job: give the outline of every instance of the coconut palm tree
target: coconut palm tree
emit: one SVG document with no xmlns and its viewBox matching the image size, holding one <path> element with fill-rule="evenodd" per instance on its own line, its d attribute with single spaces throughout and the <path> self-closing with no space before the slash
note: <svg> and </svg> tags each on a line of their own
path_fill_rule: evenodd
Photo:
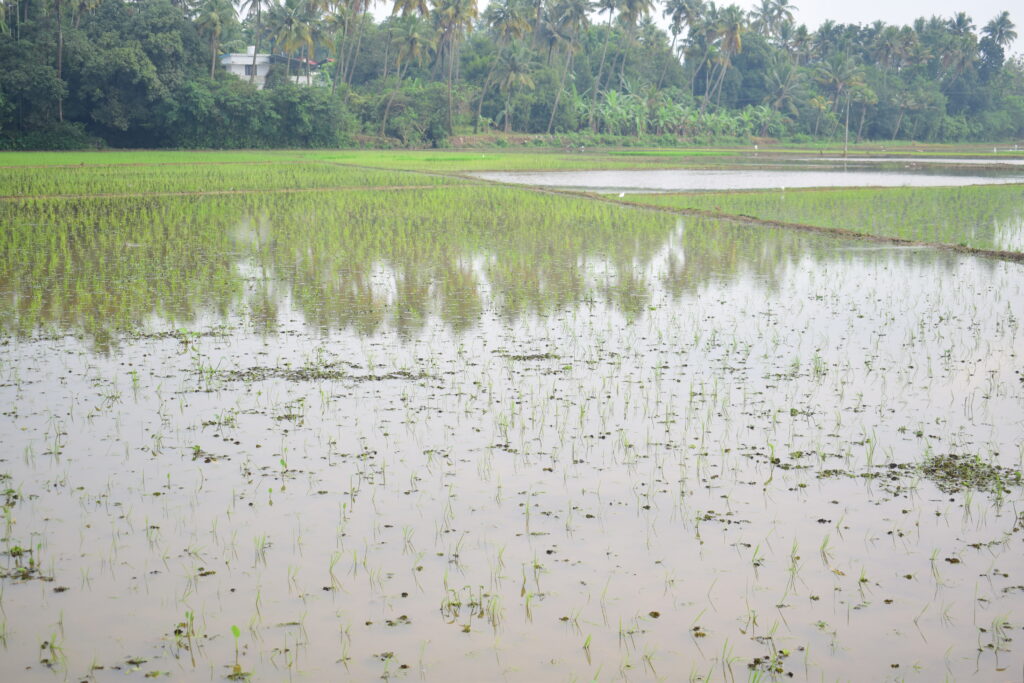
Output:
<svg viewBox="0 0 1024 683">
<path fill-rule="evenodd" d="M 345 69 L 344 56 L 347 43 L 347 33 L 350 23 L 350 14 L 347 7 L 342 4 L 335 4 L 321 22 L 321 32 L 325 39 L 328 54 L 333 60 L 333 71 L 331 77 L 331 89 L 332 95 L 336 93 L 338 84 L 344 77 Z"/>
<path fill-rule="evenodd" d="M 964 12 L 957 12 L 947 23 L 948 28 L 953 35 L 965 36 L 973 33 L 976 27 L 971 18 Z"/>
<path fill-rule="evenodd" d="M 750 24 L 751 29 L 763 36 L 768 37 L 774 35 L 775 17 L 775 0 L 760 0 L 759 4 L 749 12 Z"/>
<path fill-rule="evenodd" d="M 458 59 L 458 49 L 467 32 L 471 30 L 478 13 L 476 0 L 433 0 L 435 22 L 438 28 L 438 52 L 446 64 L 448 99 L 448 133 L 453 131 L 453 113 L 454 109 L 453 90 L 456 63 Z"/>
<path fill-rule="evenodd" d="M 589 13 L 593 7 L 590 0 L 563 0 L 553 8 L 558 34 L 564 36 L 567 42 L 565 62 L 561 79 L 549 120 L 546 133 L 550 135 L 568 75 L 572 68 L 573 59 L 578 46 L 579 32 L 589 26 Z"/>
<path fill-rule="evenodd" d="M 795 116 L 798 114 L 797 102 L 802 98 L 804 91 L 805 75 L 785 58 L 781 57 L 774 60 L 770 65 L 765 77 L 765 84 L 768 93 L 762 102 L 776 111 L 788 113 Z"/>
<path fill-rule="evenodd" d="M 809 53 L 812 39 L 809 30 L 805 24 L 800 24 L 793 32 L 791 44 L 797 65 L 805 64 Z"/>
<path fill-rule="evenodd" d="M 706 107 L 708 101 L 716 92 L 719 103 L 721 96 L 721 90 L 727 70 L 731 65 L 731 57 L 742 52 L 742 34 L 746 28 L 745 15 L 744 11 L 735 4 L 724 8 L 718 13 L 716 32 L 719 37 L 717 63 L 717 79 L 702 103 L 702 112 Z"/>
<path fill-rule="evenodd" d="M 505 133 L 510 133 L 512 129 L 512 120 L 511 99 L 515 89 L 524 88 L 532 90 L 535 86 L 532 75 L 536 65 L 534 52 L 521 43 L 514 43 L 512 48 L 504 52 L 499 67 L 499 89 L 505 95 L 504 124 Z"/>
<path fill-rule="evenodd" d="M 959 79 L 974 62 L 978 53 L 978 47 L 975 35 L 969 31 L 965 34 L 950 33 L 943 36 L 941 47 L 938 51 L 939 62 L 943 70 L 939 76 L 940 82 L 951 83 Z"/>
<path fill-rule="evenodd" d="M 775 27 L 777 28 L 782 24 L 795 22 L 795 13 L 799 8 L 791 3 L 787 0 L 774 0 L 773 12 Z"/>
<path fill-rule="evenodd" d="M 79 28 L 81 19 L 84 14 L 91 12 L 99 5 L 99 0 L 71 0 L 72 16 L 72 25 L 75 29 Z M 1 22 L 3 17 L 0 17 Z"/>
<path fill-rule="evenodd" d="M 593 85 L 590 108 L 590 126 L 596 133 L 597 129 L 596 114 L 598 110 L 597 100 L 603 78 L 608 46 L 613 33 L 612 26 L 613 17 L 618 8 L 618 0 L 596 0 L 594 7 L 599 16 L 604 12 L 608 13 L 606 32 L 598 73 Z"/>
<path fill-rule="evenodd" d="M 1003 11 L 989 22 L 982 30 L 982 33 L 993 40 L 999 47 L 1004 48 L 1011 44 L 1018 36 L 1015 30 L 1015 24 L 1010 20 L 1009 11 Z"/>
<path fill-rule="evenodd" d="M 623 26 L 625 37 L 625 43 L 620 66 L 620 83 L 625 83 L 625 70 L 627 59 L 630 49 L 635 43 L 637 27 L 641 19 L 648 17 L 654 8 L 654 0 L 620 0 L 619 9 L 619 23 Z"/>
<path fill-rule="evenodd" d="M 877 93 L 865 83 L 855 87 L 850 91 L 853 101 L 861 106 L 861 114 L 856 135 L 856 142 L 860 142 L 862 137 L 862 133 L 865 122 L 868 109 L 878 104 L 879 99 Z"/>
<path fill-rule="evenodd" d="M 244 13 L 248 16 L 255 14 L 255 26 L 253 30 L 255 44 L 254 49 L 252 63 L 250 69 L 250 83 L 253 83 L 255 78 L 257 69 L 256 64 L 256 57 L 260 50 L 260 44 L 262 36 L 262 8 L 265 0 L 241 0 L 239 7 L 240 11 Z"/>
<path fill-rule="evenodd" d="M 411 15 L 416 15 L 423 18 L 429 15 L 430 9 L 427 0 L 394 0 L 391 16 L 398 16 L 405 17 Z"/>
<path fill-rule="evenodd" d="M 886 26 L 877 32 L 869 49 L 869 56 L 874 60 L 875 64 L 881 67 L 884 72 L 888 72 L 893 67 L 894 63 L 895 57 L 899 51 L 899 29 L 894 26 Z"/>
<path fill-rule="evenodd" d="M 347 40 L 349 47 L 346 57 L 345 82 L 350 83 L 354 75 L 358 56 L 361 46 L 364 24 L 366 23 L 369 12 L 375 0 L 342 0 L 346 3 L 350 20 L 349 27 L 354 25 L 355 35 L 354 40 L 349 36 Z"/>
<path fill-rule="evenodd" d="M 895 141 L 901 127 L 905 114 L 908 110 L 913 111 L 917 110 L 919 106 L 918 100 L 913 92 L 903 91 L 896 94 L 894 101 L 898 109 L 898 114 L 893 133 L 892 140 Z"/>
<path fill-rule="evenodd" d="M 290 69 L 293 55 L 305 46 L 311 51 L 312 43 L 312 35 L 306 15 L 306 7 L 298 0 L 286 0 L 285 4 L 275 6 L 275 21 L 273 27 L 274 42 L 286 57 L 286 74 L 289 78 L 291 74 Z"/>
<path fill-rule="evenodd" d="M 684 29 L 693 28 L 700 22 L 703 11 L 703 2 L 699 0 L 667 0 L 662 15 L 670 21 L 669 29 L 671 34 L 674 38 L 683 33 Z"/>
<path fill-rule="evenodd" d="M 399 16 L 403 17 L 412 16 L 417 16 L 421 18 L 428 17 L 430 10 L 428 0 L 394 0 L 391 17 Z M 393 43 L 393 27 L 389 22 L 387 42 L 385 48 L 385 57 L 383 61 L 383 73 L 382 80 L 386 80 L 388 71 L 388 51 Z"/>
<path fill-rule="evenodd" d="M 670 46 L 670 54 L 676 54 L 676 42 L 685 29 L 692 29 L 699 24 L 704 3 L 700 0 L 667 0 L 662 15 L 669 20 L 669 29 L 672 39 Z M 661 86 L 667 67 L 667 62 L 660 75 L 658 86 Z"/>
<path fill-rule="evenodd" d="M 62 71 L 63 63 L 64 41 L 62 8 L 63 10 L 63 0 L 54 0 L 55 18 L 57 36 L 56 65 L 56 76 L 58 81 L 63 81 L 63 76 Z M 0 32 L 7 33 L 7 27 L 4 19 L 6 12 L 2 4 L 0 4 Z M 63 121 L 63 95 L 59 95 L 57 102 L 57 112 L 59 121 Z"/>
<path fill-rule="evenodd" d="M 196 26 L 200 33 L 208 35 L 211 54 L 210 79 L 214 78 L 220 37 L 224 28 L 236 19 L 235 8 L 230 0 L 205 0 L 200 6 L 198 15 L 195 21 Z"/>
<path fill-rule="evenodd" d="M 478 132 L 478 128 L 484 100 L 493 82 L 494 75 L 501 58 L 502 53 L 510 42 L 523 37 L 530 28 L 530 23 L 528 19 L 528 6 L 521 0 L 496 0 L 488 6 L 483 15 L 484 24 L 496 37 L 496 55 L 489 69 L 480 94 L 473 129 L 474 133 Z"/>
<path fill-rule="evenodd" d="M 696 96 L 696 85 L 698 76 L 703 75 L 705 83 L 704 88 L 705 95 L 710 89 L 710 67 L 713 58 L 717 53 L 718 30 L 719 26 L 718 19 L 720 11 L 713 1 L 699 3 L 699 12 L 690 22 L 690 27 L 685 46 L 684 58 L 688 62 L 692 62 L 696 65 L 691 71 L 690 93 Z"/>
<path fill-rule="evenodd" d="M 395 98 L 407 73 L 408 68 L 411 63 L 421 64 L 426 56 L 435 48 L 435 33 L 432 26 L 422 19 L 414 14 L 407 14 L 397 21 L 393 35 L 392 42 L 396 48 L 396 61 L 397 83 L 388 100 L 383 114 L 380 135 L 384 137 L 391 108 Z"/>
<path fill-rule="evenodd" d="M 815 80 L 827 90 L 832 93 L 832 108 L 836 108 L 842 95 L 850 88 L 862 85 L 864 76 L 863 71 L 852 57 L 833 52 L 829 57 L 818 64 L 815 73 Z"/>
</svg>

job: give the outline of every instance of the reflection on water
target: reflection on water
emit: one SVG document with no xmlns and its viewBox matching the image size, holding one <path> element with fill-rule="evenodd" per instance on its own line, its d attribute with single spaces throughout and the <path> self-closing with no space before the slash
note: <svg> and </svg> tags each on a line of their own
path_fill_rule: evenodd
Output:
<svg viewBox="0 0 1024 683">
<path fill-rule="evenodd" d="M 1022 205 L 1020 213 L 994 222 L 993 227 L 994 233 L 993 242 L 998 250 L 1024 252 L 1024 207 Z"/>
<path fill-rule="evenodd" d="M 226 321 L 242 313 L 265 331 L 274 330 L 283 301 L 302 313 L 306 323 L 324 331 L 350 329 L 365 335 L 386 328 L 412 335 L 435 315 L 456 331 L 472 327 L 486 310 L 512 320 L 524 314 L 546 313 L 600 300 L 610 302 L 628 319 L 636 319 L 650 304 L 655 286 L 677 297 L 715 281 L 751 276 L 770 292 L 792 262 L 810 255 L 820 259 L 844 258 L 835 243 L 782 230 L 737 225 L 700 218 L 679 219 L 661 214 L 501 188 L 476 188 L 453 196 L 411 191 L 260 197 L 164 198 L 8 203 L 1 206 L 5 238 L 0 253 L 0 322 L 8 333 L 85 333 L 104 345 L 114 333 L 136 331 L 154 323 L 178 327 L 211 315 Z"/>
<path fill-rule="evenodd" d="M 879 680 L 913 669 L 922 680 L 1002 678 L 1021 648 L 1016 614 L 1024 610 L 1020 464 L 1024 288 L 1019 265 L 924 249 L 893 249 L 499 188 L 355 194 L 3 204 L 0 268 L 4 337 L 0 342 L 0 490 L 4 535 L 0 542 L 3 641 L 0 680 L 35 681 L 179 677 L 188 680 L 372 680 L 835 679 Z"/>
<path fill-rule="evenodd" d="M 658 193 L 636 196 L 637 200 L 648 204 L 684 209 L 698 209 L 720 214 L 750 216 L 766 220 L 842 229 L 859 233 L 991 250 L 1006 250 L 1005 244 L 1019 243 L 1021 237 L 1012 233 L 1024 214 L 1024 184 L 944 188 L 928 188 L 780 191 L 721 193 Z"/>
</svg>

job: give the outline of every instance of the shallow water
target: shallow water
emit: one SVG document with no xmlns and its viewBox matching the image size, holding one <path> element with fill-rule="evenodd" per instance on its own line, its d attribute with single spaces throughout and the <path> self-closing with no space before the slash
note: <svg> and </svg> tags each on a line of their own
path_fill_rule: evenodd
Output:
<svg viewBox="0 0 1024 683">
<path fill-rule="evenodd" d="M 571 203 L 512 191 L 467 191 L 462 200 L 433 204 L 430 192 L 148 201 L 125 227 L 114 204 L 62 203 L 52 215 L 36 202 L 5 216 L 0 265 L 0 391 L 7 525 L 3 543 L 3 680 L 115 679 L 167 671 L 175 680 L 222 679 L 236 670 L 263 679 L 588 680 L 750 676 L 872 680 L 1002 679 L 1020 672 L 1024 571 L 1021 486 L 1011 478 L 1022 458 L 1024 271 L 1020 266 L 922 249 L 877 248 L 790 232 Z M 952 454 L 1004 478 L 1004 486 L 955 487 L 929 466 Z M 13 226 L 77 216 L 48 240 Z M 139 291 L 138 269 L 191 283 Z"/>
<path fill-rule="evenodd" d="M 1021 175 L 1009 173 L 997 174 L 936 172 L 932 169 L 879 171 L 835 168 L 828 170 L 790 170 L 785 166 L 759 169 L 740 168 L 720 169 L 654 169 L 632 170 L 535 172 L 496 172 L 474 173 L 475 177 L 498 182 L 610 193 L 703 191 L 827 187 L 930 187 L 1017 183 L 1021 182 Z"/>
</svg>

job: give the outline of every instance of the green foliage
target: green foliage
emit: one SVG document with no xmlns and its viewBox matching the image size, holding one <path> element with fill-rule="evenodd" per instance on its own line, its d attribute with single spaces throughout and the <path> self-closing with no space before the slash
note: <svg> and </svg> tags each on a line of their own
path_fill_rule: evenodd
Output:
<svg viewBox="0 0 1024 683">
<path fill-rule="evenodd" d="M 8 137 L 0 136 L 0 149 L 5 150 L 23 149 L 28 150 L 78 150 L 103 146 L 103 141 L 88 135 L 82 124 L 66 122 L 56 122 L 47 126 L 36 128 L 22 135 Z"/>
<path fill-rule="evenodd" d="M 629 136 L 641 141 L 651 134 L 666 144 L 764 136 L 838 139 L 849 131 L 849 139 L 998 140 L 1024 135 L 1024 69 L 1019 58 L 1007 58 L 1017 31 L 1005 11 L 978 29 L 969 17 L 920 19 L 911 26 L 822 24 L 815 32 L 795 23 L 794 6 L 766 5 L 746 15 L 737 6 L 668 2 L 663 12 L 671 21 L 671 37 L 650 19 L 660 8 L 639 0 L 610 11 L 567 0 L 545 0 L 529 7 L 497 2 L 476 24 L 477 6 L 469 0 L 453 0 L 403 9 L 379 23 L 357 7 L 301 2 L 244 2 L 245 17 L 237 17 L 234 5 L 218 0 L 193 4 L 159 0 L 100 0 L 69 5 L 62 13 L 46 2 L 6 6 L 7 29 L 0 37 L 0 148 L 74 148 L 100 140 L 118 147 L 254 148 L 277 147 L 332 147 L 359 144 L 442 147 L 467 131 Z M 222 70 L 217 55 L 253 44 L 276 57 L 262 91 Z"/>
</svg>

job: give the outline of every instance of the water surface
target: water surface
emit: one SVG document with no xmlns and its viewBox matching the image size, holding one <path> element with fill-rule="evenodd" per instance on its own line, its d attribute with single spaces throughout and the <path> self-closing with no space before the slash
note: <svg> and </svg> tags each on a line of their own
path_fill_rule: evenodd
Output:
<svg viewBox="0 0 1024 683">
<path fill-rule="evenodd" d="M 483 179 L 506 183 L 611 193 L 703 191 L 825 187 L 928 187 L 1020 183 L 1022 176 L 1007 173 L 995 175 L 968 172 L 946 173 L 912 172 L 908 170 L 878 171 L 832 169 L 823 171 L 815 169 L 791 170 L 784 166 L 764 169 L 737 168 L 612 170 L 606 171 L 507 172 L 489 172 L 472 174 Z"/>
<path fill-rule="evenodd" d="M 1020 670 L 1024 572 L 1022 494 L 1015 474 L 1022 458 L 1024 274 L 1020 266 L 924 249 L 878 248 L 779 230 L 671 216 L 502 188 L 478 188 L 440 197 L 433 191 L 5 203 L 0 248 L 1 503 L 7 512 L 1 559 L 4 613 L 0 679 L 25 681 L 223 678 L 243 671 L 265 680 L 653 680 L 661 678 L 996 679 Z"/>
</svg>

